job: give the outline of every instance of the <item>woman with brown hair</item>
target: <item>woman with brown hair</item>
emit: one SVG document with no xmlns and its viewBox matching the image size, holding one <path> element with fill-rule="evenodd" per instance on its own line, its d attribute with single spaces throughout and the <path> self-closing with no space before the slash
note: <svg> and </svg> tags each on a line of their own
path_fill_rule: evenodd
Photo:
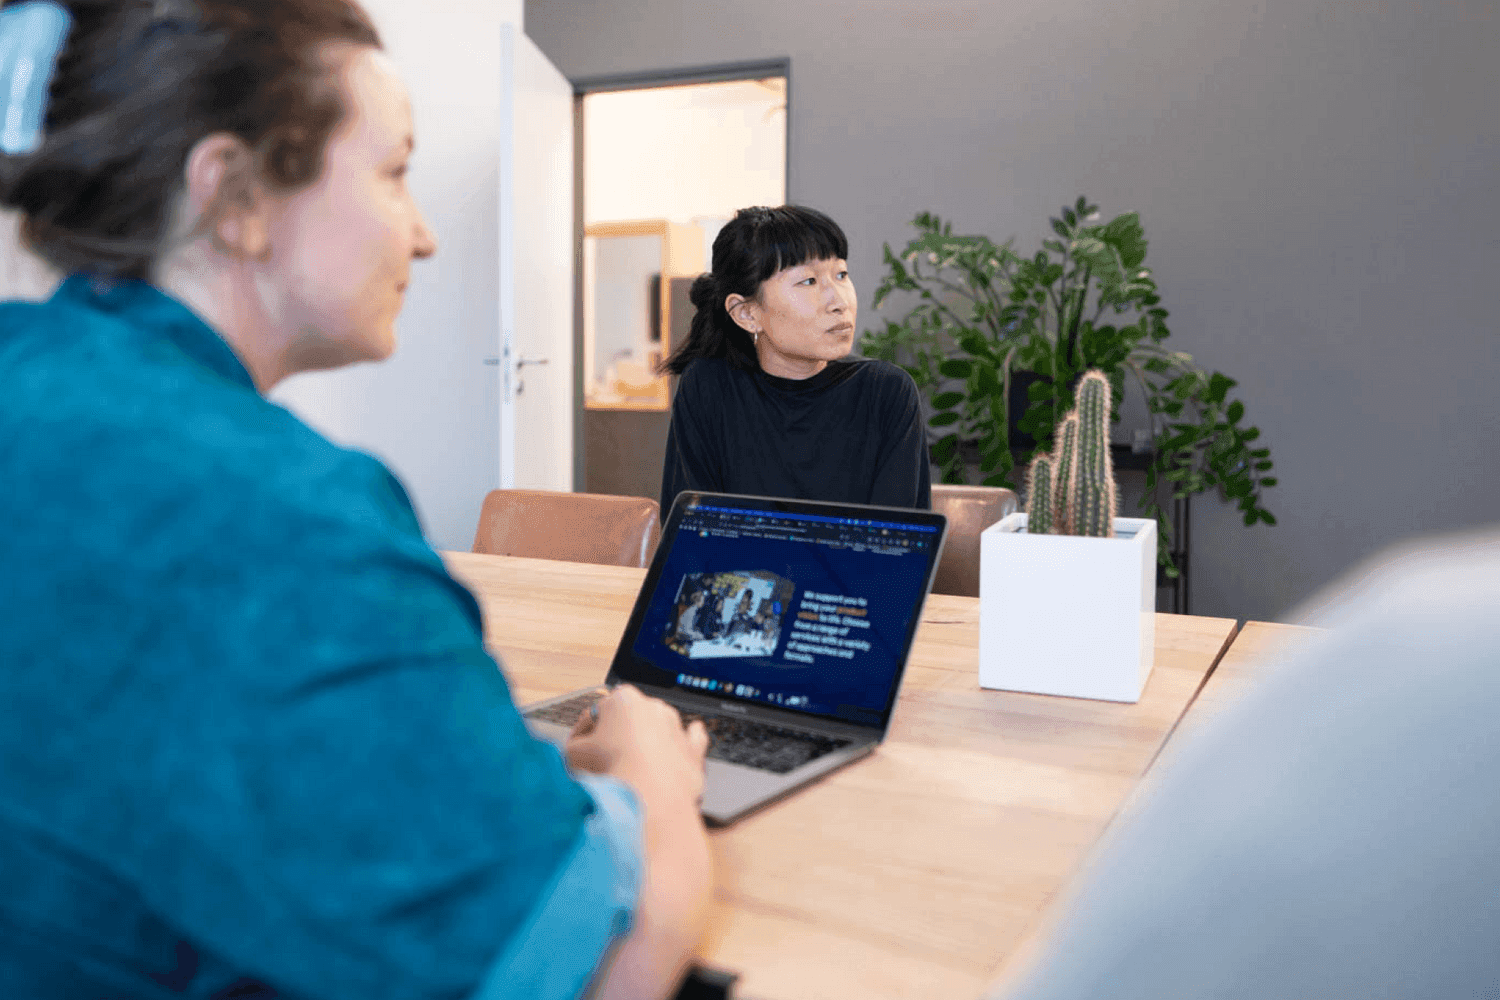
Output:
<svg viewBox="0 0 1500 1000">
<path fill-rule="evenodd" d="M 0 670 L 0 992 L 12 997 L 474 997 L 665 996 L 682 971 L 702 920 L 711 874 L 698 806 L 706 738 L 700 724 L 684 730 L 673 710 L 630 689 L 610 695 L 562 753 L 530 736 L 483 644 L 478 607 L 425 542 L 402 486 L 373 458 L 334 446 L 263 395 L 288 374 L 389 356 L 412 261 L 432 256 L 437 245 L 404 184 L 414 139 L 407 94 L 368 17 L 353 0 L 33 0 L 0 8 L 0 204 L 21 210 L 29 246 L 69 276 L 49 302 L 0 304 L 0 580 L 5 581 Z"/>
</svg>

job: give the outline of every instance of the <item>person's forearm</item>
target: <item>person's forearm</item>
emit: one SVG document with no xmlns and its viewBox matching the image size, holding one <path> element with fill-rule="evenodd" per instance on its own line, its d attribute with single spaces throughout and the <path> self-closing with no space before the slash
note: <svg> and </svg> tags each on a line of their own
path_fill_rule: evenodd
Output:
<svg viewBox="0 0 1500 1000">
<path fill-rule="evenodd" d="M 712 867 L 706 833 L 696 804 L 646 792 L 638 793 L 644 813 L 645 851 L 641 892 L 631 933 L 622 940 L 597 991 L 598 1000 L 660 1000 L 672 994 L 701 935 L 712 884 Z"/>
</svg>

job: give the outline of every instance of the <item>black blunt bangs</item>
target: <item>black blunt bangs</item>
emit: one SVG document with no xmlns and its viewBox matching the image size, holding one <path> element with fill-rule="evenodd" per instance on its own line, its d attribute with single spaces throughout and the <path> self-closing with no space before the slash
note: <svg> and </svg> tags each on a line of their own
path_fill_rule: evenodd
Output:
<svg viewBox="0 0 1500 1000">
<path fill-rule="evenodd" d="M 833 219 L 818 210 L 797 206 L 786 206 L 767 210 L 767 218 L 755 229 L 754 250 L 758 260 L 757 285 L 782 270 L 817 260 L 848 259 L 848 242 L 844 232 Z"/>
</svg>

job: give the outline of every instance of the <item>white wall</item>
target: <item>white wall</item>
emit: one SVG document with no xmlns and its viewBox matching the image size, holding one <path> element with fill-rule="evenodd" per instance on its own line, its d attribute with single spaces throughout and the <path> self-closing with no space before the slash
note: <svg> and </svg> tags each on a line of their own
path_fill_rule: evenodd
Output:
<svg viewBox="0 0 1500 1000">
<path fill-rule="evenodd" d="M 585 223 L 662 218 L 683 224 L 702 218 L 728 219 L 741 207 L 782 203 L 785 191 L 786 128 L 784 79 L 778 78 L 763 83 L 747 80 L 688 86 L 589 94 L 584 101 Z"/>
<path fill-rule="evenodd" d="M 483 359 L 499 355 L 499 269 L 500 27 L 508 20 L 520 25 L 520 1 L 444 0 L 363 0 L 410 89 L 418 143 L 409 183 L 439 242 L 437 256 L 414 264 L 394 357 L 384 363 L 292 377 L 272 394 L 334 440 L 372 452 L 391 466 L 411 494 L 430 540 L 439 548 L 469 549 L 485 492 L 499 485 L 499 367 L 486 366 Z"/>
</svg>

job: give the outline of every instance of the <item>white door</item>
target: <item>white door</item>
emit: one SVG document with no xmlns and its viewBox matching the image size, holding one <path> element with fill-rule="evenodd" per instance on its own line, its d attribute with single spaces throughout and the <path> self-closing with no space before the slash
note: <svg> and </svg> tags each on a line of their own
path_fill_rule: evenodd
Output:
<svg viewBox="0 0 1500 1000">
<path fill-rule="evenodd" d="M 530 40 L 512 24 L 502 26 L 502 107 L 509 110 L 508 122 L 502 122 L 500 184 L 500 286 L 501 350 L 500 475 L 503 486 L 564 491 L 573 490 L 574 377 L 573 326 L 574 196 L 573 87 Z"/>
</svg>

